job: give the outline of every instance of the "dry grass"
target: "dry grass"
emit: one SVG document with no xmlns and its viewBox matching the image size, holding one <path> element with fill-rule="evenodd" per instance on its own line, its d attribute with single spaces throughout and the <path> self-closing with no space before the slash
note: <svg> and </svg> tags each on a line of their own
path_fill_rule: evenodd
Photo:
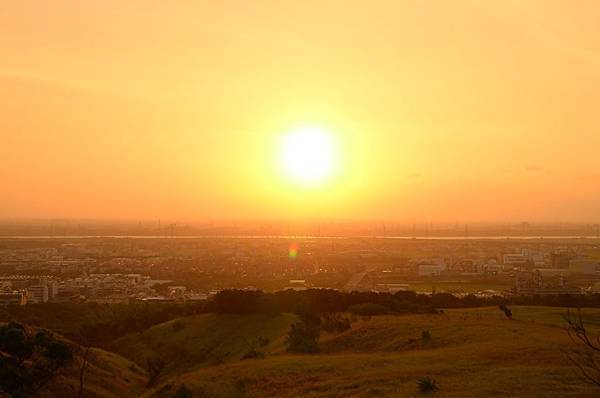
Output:
<svg viewBox="0 0 600 398">
<path fill-rule="evenodd" d="M 297 356 L 275 354 L 262 359 L 244 361 L 234 360 L 218 365 L 201 368 L 175 376 L 151 391 L 147 391 L 144 396 L 170 396 L 182 382 L 198 396 L 233 397 L 364 397 L 381 396 L 402 397 L 417 396 L 416 380 L 429 374 L 440 384 L 440 390 L 435 396 L 448 397 L 518 396 L 523 397 L 597 397 L 599 392 L 581 381 L 560 350 L 570 342 L 562 326 L 562 309 L 535 307 L 513 307 L 514 320 L 509 320 L 496 308 L 488 308 L 447 311 L 442 315 L 385 316 L 357 322 L 351 330 L 338 335 L 324 336 L 321 342 L 323 353 L 316 355 Z M 591 324 L 597 325 L 600 318 L 600 310 L 589 310 L 584 312 Z M 432 342 L 421 341 L 421 330 L 430 330 Z"/>
<path fill-rule="evenodd" d="M 146 389 L 147 377 L 145 371 L 130 361 L 113 353 L 97 349 L 92 349 L 84 377 L 84 398 L 114 398 L 139 396 Z M 75 357 L 73 363 L 67 368 L 63 370 L 55 381 L 41 391 L 40 397 L 76 397 L 79 389 L 79 372 L 82 359 L 80 351 Z"/>
</svg>

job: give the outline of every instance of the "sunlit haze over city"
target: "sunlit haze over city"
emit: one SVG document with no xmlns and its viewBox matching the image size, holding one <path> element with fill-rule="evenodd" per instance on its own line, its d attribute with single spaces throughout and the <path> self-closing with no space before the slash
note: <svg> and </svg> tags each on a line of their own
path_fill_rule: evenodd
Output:
<svg viewBox="0 0 600 398">
<path fill-rule="evenodd" d="M 0 0 L 0 398 L 493 398 L 600 398 L 600 0 Z"/>
<path fill-rule="evenodd" d="M 7 1 L 0 8 L 0 132 L 2 136 L 0 218 L 172 219 L 178 221 L 298 218 L 413 221 L 590 222 L 600 219 L 599 117 L 596 107 L 600 85 L 599 9 L 595 1 L 451 1 L 377 1 L 374 5 L 352 1 L 221 1 Z"/>
</svg>

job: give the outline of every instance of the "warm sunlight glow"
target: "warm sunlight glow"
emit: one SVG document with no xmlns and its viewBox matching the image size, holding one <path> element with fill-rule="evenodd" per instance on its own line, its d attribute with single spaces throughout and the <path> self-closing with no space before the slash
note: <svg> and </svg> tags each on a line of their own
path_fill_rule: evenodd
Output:
<svg viewBox="0 0 600 398">
<path fill-rule="evenodd" d="M 323 182 L 331 176 L 335 165 L 335 150 L 332 137 L 329 131 L 318 127 L 303 127 L 291 132 L 284 137 L 282 152 L 282 164 L 285 170 L 286 175 L 292 178 L 297 182 L 310 184 Z"/>
</svg>

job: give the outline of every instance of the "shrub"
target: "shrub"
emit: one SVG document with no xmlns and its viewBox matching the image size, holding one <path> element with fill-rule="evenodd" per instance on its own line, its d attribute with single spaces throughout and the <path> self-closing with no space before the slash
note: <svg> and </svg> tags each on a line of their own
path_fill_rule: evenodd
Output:
<svg viewBox="0 0 600 398">
<path fill-rule="evenodd" d="M 240 359 L 243 360 L 260 358 L 264 357 L 264 354 L 261 352 L 254 349 L 252 349 L 244 354 Z"/>
<path fill-rule="evenodd" d="M 505 304 L 501 304 L 500 306 L 499 304 L 499 309 L 503 311 L 505 315 L 508 319 L 512 319 L 512 312 Z"/>
<path fill-rule="evenodd" d="M 336 313 L 330 313 L 323 316 L 321 320 L 321 327 L 324 331 L 332 333 L 334 332 L 339 333 L 343 332 L 351 328 L 351 321 L 349 317 Z"/>
<path fill-rule="evenodd" d="M 0 328 L 0 372 L 0 391 L 14 397 L 26 397 L 35 396 L 44 386 L 55 378 L 60 370 L 72 360 L 73 356 L 72 347 L 63 341 L 57 339 L 48 332 L 42 331 L 32 334 L 31 330 L 16 322 L 11 322 Z"/>
<path fill-rule="evenodd" d="M 437 382 L 432 378 L 429 376 L 427 376 L 420 379 L 419 379 L 417 383 L 419 392 L 427 394 L 432 393 L 439 390 L 439 386 Z"/>
<path fill-rule="evenodd" d="M 432 340 L 431 335 L 429 331 L 430 330 L 423 330 L 421 333 L 421 338 L 423 342 L 428 342 Z"/>
<path fill-rule="evenodd" d="M 285 341 L 288 352 L 297 353 L 313 353 L 318 351 L 318 341 L 320 333 L 319 329 L 317 326 L 303 322 L 299 322 L 292 324 Z"/>
</svg>

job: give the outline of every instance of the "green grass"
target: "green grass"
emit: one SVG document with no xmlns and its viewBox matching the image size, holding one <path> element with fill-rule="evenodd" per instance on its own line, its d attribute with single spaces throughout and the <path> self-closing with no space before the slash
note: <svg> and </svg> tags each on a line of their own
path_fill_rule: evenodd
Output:
<svg viewBox="0 0 600 398">
<path fill-rule="evenodd" d="M 182 373 L 176 372 L 162 384 L 144 394 L 145 397 L 171 396 L 175 389 L 183 383 L 198 396 L 239 397 L 363 397 L 382 396 L 401 397 L 418 396 L 416 382 L 428 374 L 440 384 L 440 390 L 434 396 L 451 397 L 517 396 L 522 397 L 592 397 L 598 395 L 598 390 L 582 382 L 561 350 L 569 345 L 562 318 L 565 309 L 541 307 L 512 307 L 514 320 L 507 320 L 497 307 L 463 310 L 451 310 L 439 315 L 382 316 L 355 323 L 351 330 L 335 335 L 324 335 L 321 340 L 322 353 L 315 355 L 289 355 L 276 348 L 263 359 L 241 361 L 233 359 L 221 364 L 201 367 Z M 600 310 L 585 310 L 583 315 L 597 331 L 600 320 Z M 422 330 L 429 330 L 432 337 L 430 342 L 421 341 Z M 214 325 L 217 315 L 202 321 Z M 217 319 L 217 326 L 228 323 Z M 256 329 L 250 328 L 249 332 L 256 334 Z M 279 332 L 286 333 L 283 326 Z"/>
<path fill-rule="evenodd" d="M 86 377 L 86 398 L 147 397 L 171 397 L 182 383 L 193 390 L 196 397 L 314 397 L 418 397 L 417 380 L 429 375 L 439 383 L 440 390 L 432 395 L 442 397 L 596 397 L 599 391 L 581 380 L 562 352 L 571 344 L 565 330 L 565 308 L 512 306 L 513 320 L 507 319 L 497 307 L 445 310 L 443 314 L 359 317 L 350 330 L 335 334 L 322 334 L 320 342 L 321 353 L 314 355 L 288 355 L 283 343 L 290 324 L 298 319 L 293 315 L 226 315 L 206 314 L 182 318 L 157 325 L 139 333 L 132 333 L 114 342 L 111 348 L 115 353 L 94 349 Z M 58 380 L 42 392 L 41 397 L 76 396 L 81 351 L 77 351 L 75 362 L 62 373 Z M 146 388 L 147 374 L 140 368 L 145 367 L 147 358 L 159 357 L 168 365 L 155 388 Z M 582 313 L 588 329 L 595 334 L 600 333 L 600 309 L 584 309 Z M 240 360 L 253 347 L 265 355 L 258 359 Z M 423 340 L 420 336 L 425 329 L 430 332 L 431 340 Z M 269 339 L 263 348 L 257 344 L 259 338 Z"/>
<path fill-rule="evenodd" d="M 114 351 L 132 360 L 141 366 L 146 366 L 148 359 L 157 356 L 164 360 L 168 372 L 200 366 L 214 365 L 225 361 L 238 360 L 247 352 L 255 348 L 266 354 L 283 351 L 283 339 L 291 324 L 297 318 L 290 314 L 271 316 L 257 314 L 249 315 L 227 315 L 203 314 L 195 316 L 177 319 L 150 328 L 142 333 L 130 334 L 116 341 L 112 347 Z M 259 338 L 268 339 L 269 344 L 262 348 L 256 343 Z"/>
</svg>

